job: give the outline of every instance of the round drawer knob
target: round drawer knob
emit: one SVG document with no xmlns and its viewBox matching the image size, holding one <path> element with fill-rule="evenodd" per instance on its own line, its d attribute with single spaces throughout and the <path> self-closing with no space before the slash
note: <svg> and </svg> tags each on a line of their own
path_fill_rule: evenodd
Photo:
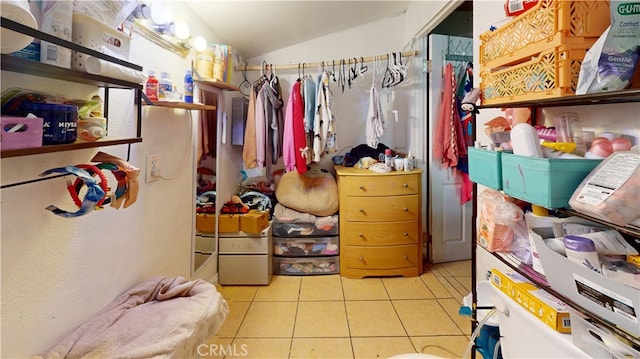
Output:
<svg viewBox="0 0 640 359">
<path fill-rule="evenodd" d="M 365 213 L 365 210 L 361 208 L 359 211 L 359 212 L 364 213 Z"/>
<path fill-rule="evenodd" d="M 359 233 L 358 236 L 362 238 L 364 238 L 364 234 L 363 233 Z"/>
<path fill-rule="evenodd" d="M 403 258 L 406 260 L 408 260 L 408 256 L 404 255 Z"/>
<path fill-rule="evenodd" d="M 403 188 L 408 188 L 409 186 L 409 185 L 405 183 L 404 185 L 403 183 Z"/>
<path fill-rule="evenodd" d="M 408 208 L 404 207 L 403 210 L 405 212 L 409 211 L 408 210 Z"/>
<path fill-rule="evenodd" d="M 360 185 L 359 188 L 360 190 L 364 190 L 366 188 L 362 185 Z"/>
<path fill-rule="evenodd" d="M 364 259 L 361 255 L 359 258 L 360 261 L 364 261 Z"/>
<path fill-rule="evenodd" d="M 408 236 L 408 232 L 403 232 L 403 236 L 406 236 L 404 237 Z"/>
</svg>

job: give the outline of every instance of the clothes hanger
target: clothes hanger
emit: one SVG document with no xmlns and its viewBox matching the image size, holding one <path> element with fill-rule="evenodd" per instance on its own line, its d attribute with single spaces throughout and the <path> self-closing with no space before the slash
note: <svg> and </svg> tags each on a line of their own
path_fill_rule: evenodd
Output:
<svg viewBox="0 0 640 359">
<path fill-rule="evenodd" d="M 384 87 L 390 87 L 396 80 L 396 74 L 394 70 L 391 65 L 391 55 L 387 53 L 387 67 L 385 71 L 382 83 L 383 88 Z"/>
<path fill-rule="evenodd" d="M 364 59 L 362 56 L 360 59 L 360 69 L 358 71 L 359 76 L 363 76 L 363 75 L 368 69 L 368 67 L 366 66 L 364 66 Z"/>
<path fill-rule="evenodd" d="M 332 60 L 332 71 L 331 76 L 333 81 L 336 82 L 337 82 L 337 80 L 335 76 L 335 60 Z"/>
</svg>

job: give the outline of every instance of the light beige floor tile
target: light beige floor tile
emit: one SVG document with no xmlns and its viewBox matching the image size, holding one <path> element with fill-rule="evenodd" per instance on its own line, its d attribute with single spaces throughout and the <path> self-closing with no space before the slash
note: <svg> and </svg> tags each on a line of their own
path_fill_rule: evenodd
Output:
<svg viewBox="0 0 640 359">
<path fill-rule="evenodd" d="M 451 282 L 452 277 L 438 276 L 436 277 L 439 281 L 449 293 L 448 297 L 456 299 L 456 298 L 460 298 L 464 297 L 456 288 Z"/>
<path fill-rule="evenodd" d="M 224 358 L 248 358 L 281 359 L 285 359 L 289 357 L 289 353 L 291 346 L 291 338 L 235 338 L 231 346 L 237 351 L 234 354 L 228 355 Z"/>
<path fill-rule="evenodd" d="M 462 298 L 468 294 L 469 294 L 470 290 L 467 290 L 464 286 L 458 279 L 458 277 L 446 276 L 448 277 L 442 277 L 446 279 L 451 286 L 452 294 L 453 298 L 458 300 L 462 300 Z"/>
<path fill-rule="evenodd" d="M 350 331 L 352 337 L 389 336 L 405 336 L 407 335 L 390 301 L 346 301 L 347 315 Z"/>
<path fill-rule="evenodd" d="M 365 359 L 374 358 L 387 358 L 394 355 L 409 353 L 415 353 L 416 351 L 411 341 L 408 337 L 368 337 L 364 338 L 352 338 L 352 342 L 355 358 L 361 358 Z"/>
<path fill-rule="evenodd" d="M 380 278 L 374 278 L 354 279 L 342 278 L 342 283 L 345 300 L 389 300 L 389 297 L 384 287 Z"/>
<path fill-rule="evenodd" d="M 328 275 L 326 276 L 307 276 L 301 278 L 300 301 L 332 300 L 344 300 L 340 275 Z"/>
<path fill-rule="evenodd" d="M 233 338 L 236 334 L 242 323 L 251 303 L 252 302 L 238 302 L 234 300 L 226 300 L 229 305 L 229 313 L 222 326 L 216 335 L 221 338 Z"/>
<path fill-rule="evenodd" d="M 463 334 L 471 334 L 471 316 L 463 316 L 459 314 L 459 309 L 463 302 L 452 299 L 438 299 L 438 301 L 453 321 L 456 324 Z"/>
<path fill-rule="evenodd" d="M 456 261 L 452 262 L 440 263 L 441 267 L 445 269 L 451 276 L 471 276 L 471 260 L 465 261 Z"/>
<path fill-rule="evenodd" d="M 466 336 L 429 336 L 415 337 L 411 336 L 410 338 L 414 345 L 420 353 L 429 354 L 445 358 L 462 358 L 469 341 Z M 481 356 L 477 356 L 477 358 L 482 358 Z"/>
<path fill-rule="evenodd" d="M 254 298 L 254 301 L 298 301 L 299 296 L 301 277 L 297 276 L 289 276 L 273 275 L 271 283 L 267 286 L 263 286 L 259 287 Z"/>
<path fill-rule="evenodd" d="M 418 277 L 405 278 L 401 277 L 396 277 L 394 278 L 382 278 L 382 282 L 391 299 L 433 299 L 434 295 L 430 292 L 422 280 Z"/>
<path fill-rule="evenodd" d="M 237 301 L 252 301 L 258 289 L 258 286 L 229 286 L 217 285 L 218 291 L 222 294 L 223 298 L 227 299 L 231 299 Z"/>
<path fill-rule="evenodd" d="M 471 282 L 471 276 L 455 276 L 456 280 L 460 283 L 467 293 L 471 292 L 471 287 L 472 289 Z"/>
<path fill-rule="evenodd" d="M 230 353 L 233 349 L 232 344 L 233 338 L 222 338 L 214 336 L 207 341 L 209 342 L 198 345 L 196 351 L 199 357 L 199 358 L 222 359 L 226 354 Z"/>
<path fill-rule="evenodd" d="M 319 301 L 315 302 L 299 302 L 295 324 L 294 333 L 293 337 L 349 337 L 349 331 L 346 314 L 345 306 L 343 301 Z"/>
<path fill-rule="evenodd" d="M 297 307 L 297 302 L 255 302 L 254 300 L 249 308 L 244 320 L 238 331 L 237 337 L 249 338 L 278 337 L 292 337 Z"/>
<path fill-rule="evenodd" d="M 450 298 L 451 296 L 450 292 L 446 289 L 444 285 L 440 282 L 433 271 L 429 271 L 422 274 L 420 277 L 427 287 L 433 293 L 436 298 Z"/>
<path fill-rule="evenodd" d="M 351 343 L 350 339 L 348 338 L 293 338 L 291 348 L 289 359 L 305 358 L 303 359 L 311 358 L 342 359 L 353 358 Z"/>
<path fill-rule="evenodd" d="M 392 302 L 409 336 L 438 335 L 461 335 L 463 334 L 457 326 L 442 308 L 437 300 L 394 300 Z"/>
</svg>

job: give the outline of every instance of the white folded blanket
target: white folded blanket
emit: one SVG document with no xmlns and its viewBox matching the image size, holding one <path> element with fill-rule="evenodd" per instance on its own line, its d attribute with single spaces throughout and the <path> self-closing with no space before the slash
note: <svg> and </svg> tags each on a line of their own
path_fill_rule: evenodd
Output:
<svg viewBox="0 0 640 359">
<path fill-rule="evenodd" d="M 207 344 L 208 339 L 217 333 L 229 312 L 228 305 L 214 285 L 202 280 L 188 281 L 181 277 L 153 277 L 119 296 L 105 308 L 45 352 L 35 357 L 40 358 L 196 358 L 198 345 Z"/>
</svg>

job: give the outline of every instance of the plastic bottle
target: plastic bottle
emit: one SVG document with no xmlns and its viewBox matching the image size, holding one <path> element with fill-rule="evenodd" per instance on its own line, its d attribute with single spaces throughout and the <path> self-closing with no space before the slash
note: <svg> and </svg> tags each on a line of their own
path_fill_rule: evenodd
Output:
<svg viewBox="0 0 640 359">
<path fill-rule="evenodd" d="M 161 72 L 160 75 L 159 83 L 158 88 L 158 98 L 162 100 L 163 99 L 167 99 L 168 97 L 168 93 L 172 92 L 173 88 L 173 85 L 170 79 L 170 75 L 166 72 Z"/>
<path fill-rule="evenodd" d="M 105 136 L 107 134 L 106 127 L 106 118 L 100 117 L 88 117 L 78 120 L 77 129 L 77 140 L 80 142 L 94 142 Z"/>
<path fill-rule="evenodd" d="M 567 258 L 571 261 L 584 266 L 598 273 L 601 273 L 601 265 L 598 253 L 594 243 L 591 239 L 579 236 L 565 236 L 563 239 Z"/>
<path fill-rule="evenodd" d="M 148 78 L 145 87 L 145 93 L 149 100 L 154 101 L 158 101 L 158 84 L 159 84 L 158 80 L 155 76 L 155 71 L 151 70 L 150 69 Z"/>
<path fill-rule="evenodd" d="M 386 149 L 385 152 L 385 166 L 388 168 L 392 168 L 393 159 L 392 156 L 391 149 Z"/>
<path fill-rule="evenodd" d="M 191 69 L 187 69 L 185 73 L 184 80 L 184 101 L 187 103 L 193 103 L 193 84 L 194 86 L 193 79 Z"/>
</svg>

